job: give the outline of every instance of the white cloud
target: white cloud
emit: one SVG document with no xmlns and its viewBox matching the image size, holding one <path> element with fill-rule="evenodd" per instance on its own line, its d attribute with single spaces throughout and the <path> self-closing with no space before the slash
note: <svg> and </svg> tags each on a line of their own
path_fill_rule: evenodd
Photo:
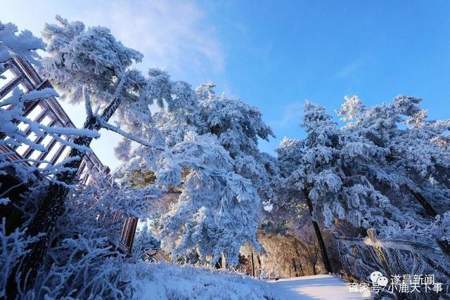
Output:
<svg viewBox="0 0 450 300">
<path fill-rule="evenodd" d="M 356 59 L 343 67 L 337 72 L 335 76 L 338 78 L 342 78 L 341 79 L 350 77 L 351 76 L 357 72 L 363 67 L 364 63 L 362 59 Z"/>
<path fill-rule="evenodd" d="M 286 104 L 283 108 L 282 114 L 280 119 L 270 122 L 270 125 L 274 128 L 279 128 L 277 129 L 285 128 L 291 125 L 295 126 L 299 126 L 301 122 L 301 119 L 303 115 L 304 103 L 303 101 L 293 101 L 295 102 L 290 102 Z"/>
<path fill-rule="evenodd" d="M 225 64 L 223 52 L 219 41 L 215 33 L 214 26 L 208 22 L 206 15 L 195 2 L 187 1 L 165 1 L 161 0 L 143 1 L 129 1 L 121 0 L 117 1 L 106 2 L 98 9 L 86 11 L 83 19 L 90 24 L 100 24 L 110 28 L 115 35 L 126 45 L 142 52 L 145 56 L 144 61 L 145 67 L 159 67 L 165 69 L 176 76 L 188 80 L 193 76 L 202 81 L 207 80 L 208 74 L 212 72 L 222 72 Z"/>
<path fill-rule="evenodd" d="M 110 28 L 115 36 L 127 46 L 138 50 L 144 54 L 144 61 L 143 68 L 158 67 L 166 70 L 177 79 L 181 79 L 193 83 L 202 82 L 220 77 L 225 67 L 225 56 L 213 23 L 208 18 L 206 13 L 199 4 L 193 1 L 159 0 L 116 0 L 112 1 L 96 0 L 63 1 L 53 0 L 42 1 L 28 0 L 14 0 L 3 3 L 0 12 L 0 21 L 5 22 L 12 22 L 17 24 L 20 29 L 29 29 L 38 35 L 42 30 L 45 23 L 54 23 L 54 17 L 58 14 L 70 20 L 79 20 L 91 26 L 98 25 Z"/>
</svg>

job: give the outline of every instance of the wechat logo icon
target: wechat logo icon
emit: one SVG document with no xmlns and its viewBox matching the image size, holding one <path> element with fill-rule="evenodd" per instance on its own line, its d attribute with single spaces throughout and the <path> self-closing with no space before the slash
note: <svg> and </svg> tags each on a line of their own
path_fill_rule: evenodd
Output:
<svg viewBox="0 0 450 300">
<path fill-rule="evenodd" d="M 374 286 L 386 287 L 388 284 L 388 278 L 384 276 L 381 272 L 377 271 L 375 271 L 370 274 L 370 279 L 372 282 Z"/>
</svg>

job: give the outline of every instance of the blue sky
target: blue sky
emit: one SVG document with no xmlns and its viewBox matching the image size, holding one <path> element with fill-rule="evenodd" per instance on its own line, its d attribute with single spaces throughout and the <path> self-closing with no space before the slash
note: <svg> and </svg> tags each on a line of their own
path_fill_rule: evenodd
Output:
<svg viewBox="0 0 450 300">
<path fill-rule="evenodd" d="M 174 79 L 184 80 L 194 85 L 207 81 L 216 81 L 219 90 L 240 98 L 261 109 L 265 121 L 271 125 L 277 137 L 269 143 L 261 143 L 261 149 L 272 153 L 282 137 L 302 137 L 302 131 L 299 125 L 302 113 L 302 106 L 305 99 L 324 105 L 331 113 L 337 109 L 345 95 L 358 94 L 367 105 L 385 102 L 400 94 L 417 96 L 424 99 L 423 104 L 432 118 L 449 118 L 450 104 L 450 1 L 205 1 L 67 1 L 1 0 L 0 18 L 2 22 L 11 21 L 38 34 L 46 22 L 51 22 L 55 14 L 83 21 L 91 25 L 103 25 L 110 28 L 125 44 L 142 52 L 146 56 L 141 69 L 157 66 L 168 70 Z M 118 139 L 112 134 L 105 134 L 93 147 L 106 164 L 116 167 L 111 145 Z M 69 112 L 72 118 L 81 120 L 82 109 L 71 108 Z"/>
</svg>

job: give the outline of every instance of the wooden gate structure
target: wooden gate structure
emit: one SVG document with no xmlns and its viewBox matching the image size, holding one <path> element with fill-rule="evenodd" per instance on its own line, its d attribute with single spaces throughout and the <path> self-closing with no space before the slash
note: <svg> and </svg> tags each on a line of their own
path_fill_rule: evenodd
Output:
<svg viewBox="0 0 450 300">
<path fill-rule="evenodd" d="M 11 147 L 4 145 L 0 145 L 0 153 L 4 154 L 10 160 L 20 160 L 39 169 L 56 164 L 64 160 L 70 152 L 70 147 L 61 143 L 54 137 L 50 135 L 36 136 L 28 125 L 20 122 L 16 126 L 32 141 L 36 144 L 44 146 L 46 150 L 42 152 L 34 149 L 25 144 L 19 145 L 16 147 Z M 30 63 L 21 57 L 16 56 L 3 63 L 2 73 L 0 75 L 0 101 L 12 95 L 15 89 L 19 89 L 24 93 L 45 88 L 53 88 L 48 80 L 43 80 Z M 33 121 L 49 127 L 57 127 L 76 128 L 74 124 L 56 98 L 52 97 L 45 99 L 41 99 L 31 102 L 25 103 L 24 116 Z M 94 182 L 96 177 L 101 176 L 108 176 L 109 172 L 109 168 L 103 165 L 95 153 L 91 151 L 85 154 L 77 173 L 78 182 L 83 185 L 88 185 Z M 122 248 L 125 248 L 127 252 L 131 252 L 135 232 L 137 224 L 137 218 L 126 218 L 124 221 L 120 242 Z M 58 137 L 64 140 L 70 138 L 68 136 L 61 135 Z M 0 132 L 0 139 L 9 138 Z"/>
</svg>

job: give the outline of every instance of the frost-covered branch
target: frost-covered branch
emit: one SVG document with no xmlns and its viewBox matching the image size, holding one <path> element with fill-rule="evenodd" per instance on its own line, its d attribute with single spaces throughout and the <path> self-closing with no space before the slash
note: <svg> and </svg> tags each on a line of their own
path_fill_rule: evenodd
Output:
<svg viewBox="0 0 450 300">
<path fill-rule="evenodd" d="M 104 121 L 101 120 L 103 119 L 99 119 L 99 121 L 102 127 L 108 130 L 115 132 L 120 135 L 128 139 L 138 143 L 143 146 L 150 147 L 156 150 L 164 151 L 165 149 L 164 148 L 156 147 L 150 143 L 146 141 L 127 132 L 126 132 L 120 128 Z"/>
<path fill-rule="evenodd" d="M 79 145 L 75 143 L 68 139 L 64 139 L 60 137 L 60 135 L 73 136 L 83 136 L 93 138 L 99 137 L 98 132 L 92 130 L 86 129 L 82 129 L 63 127 L 51 127 L 32 121 L 27 118 L 22 116 L 18 116 L 17 119 L 29 125 L 31 130 L 37 134 L 38 136 L 48 134 L 55 138 L 59 142 L 63 144 L 72 148 L 76 148 L 83 152 L 89 152 L 93 151 L 90 148 L 83 145 Z M 36 145 L 42 149 L 43 145 Z M 46 151 L 45 147 L 45 149 L 40 151 Z"/>
<path fill-rule="evenodd" d="M 52 97 L 58 97 L 58 95 L 54 89 L 52 88 L 45 88 L 41 90 L 34 90 L 20 95 L 14 94 L 7 98 L 3 99 L 0 103 L 0 107 L 6 106 L 9 105 L 17 105 L 18 103 L 22 103 L 33 102 L 44 99 L 50 99 L 48 100 L 55 99 Z"/>
<path fill-rule="evenodd" d="M 94 116 L 94 114 L 92 110 L 92 104 L 89 93 L 87 91 L 85 87 L 83 87 L 83 94 L 85 106 L 85 111 L 88 119 L 93 118 Z"/>
</svg>

